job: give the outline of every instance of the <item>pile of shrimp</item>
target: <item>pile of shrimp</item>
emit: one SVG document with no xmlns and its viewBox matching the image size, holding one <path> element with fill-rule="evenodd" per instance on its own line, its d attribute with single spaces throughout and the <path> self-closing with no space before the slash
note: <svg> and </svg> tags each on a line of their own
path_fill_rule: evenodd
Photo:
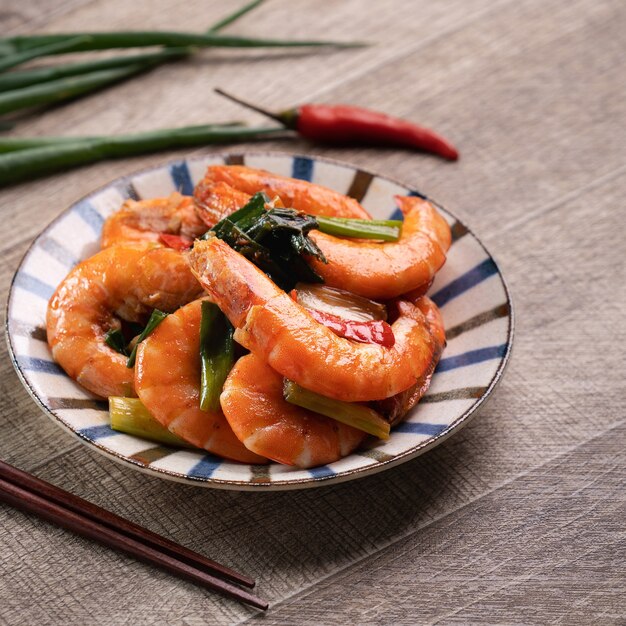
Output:
<svg viewBox="0 0 626 626">
<path fill-rule="evenodd" d="M 190 198 L 176 193 L 167 198 L 127 202 L 104 223 L 100 251 L 71 270 L 50 299 L 47 314 L 47 339 L 54 358 L 67 374 L 94 395 L 139 397 L 156 421 L 186 442 L 227 459 L 248 463 L 274 462 L 305 468 L 331 463 L 351 453 L 368 439 L 366 432 L 285 401 L 282 382 L 287 378 L 306 389 L 336 400 L 366 404 L 395 426 L 425 393 L 445 345 L 444 325 L 436 305 L 425 295 L 437 271 L 443 266 L 451 240 L 450 227 L 430 202 L 417 197 L 395 198 L 405 217 L 399 241 L 384 243 L 335 237 L 316 230 L 309 233 L 328 261 L 308 260 L 326 284 L 384 304 L 389 312 L 395 341 L 390 348 L 376 343 L 359 343 L 334 333 L 247 259 L 216 237 L 197 239 L 223 218 L 245 205 L 252 195 L 261 191 L 286 206 L 310 215 L 370 219 L 369 214 L 356 200 L 315 184 L 241 166 L 211 166 Z M 202 301 L 215 302 L 234 327 L 234 338 L 242 352 L 225 381 L 218 410 L 200 409 L 200 329 Z M 135 367 L 128 369 L 125 357 L 105 343 L 106 334 L 134 323 L 144 324 L 154 308 L 170 314 L 138 346 Z"/>
</svg>

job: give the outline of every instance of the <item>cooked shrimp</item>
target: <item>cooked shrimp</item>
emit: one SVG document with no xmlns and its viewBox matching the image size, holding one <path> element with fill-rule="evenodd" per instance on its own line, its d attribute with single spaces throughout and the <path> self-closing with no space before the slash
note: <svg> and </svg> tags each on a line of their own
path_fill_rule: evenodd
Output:
<svg viewBox="0 0 626 626">
<path fill-rule="evenodd" d="M 169 197 L 137 201 L 131 200 L 126 201 L 119 210 L 110 216 L 103 225 L 101 243 L 102 248 L 121 243 L 159 242 L 161 233 L 180 235 L 193 239 L 206 231 L 206 227 L 196 214 L 195 205 L 192 197 L 184 196 L 178 193 L 173 193 Z"/>
<path fill-rule="evenodd" d="M 126 358 L 109 347 L 104 340 L 107 331 L 120 327 L 118 316 L 128 321 L 143 321 L 154 307 L 169 312 L 200 295 L 202 291 L 181 254 L 166 248 L 148 249 L 144 246 L 114 246 L 98 253 L 75 267 L 61 283 L 50 301 L 47 312 L 47 338 L 54 358 L 69 375 L 85 388 L 101 397 L 134 395 L 133 370 L 126 367 Z"/>
<path fill-rule="evenodd" d="M 200 344 L 201 300 L 186 305 L 165 319 L 139 346 L 137 354 L 135 387 L 140 399 L 156 419 L 173 433 L 191 444 L 227 458 L 249 463 L 264 463 L 268 460 L 251 452 L 238 440 L 222 412 L 204 411 L 200 409 L 200 381 L 201 377 Z"/>
<path fill-rule="evenodd" d="M 407 298 L 420 309 L 426 318 L 429 324 L 430 330 L 436 345 L 437 359 L 443 351 L 446 345 L 446 340 L 445 329 L 443 319 L 440 311 L 436 304 L 428 296 L 420 296 L 414 300 L 410 298 Z"/>
<path fill-rule="evenodd" d="M 210 182 L 205 179 L 199 183 L 195 189 L 194 196 L 198 215 L 207 227 L 212 227 L 225 217 L 231 214 L 246 204 L 251 197 L 248 193 L 237 189 L 224 182 Z"/>
<path fill-rule="evenodd" d="M 377 344 L 356 343 L 338 336 L 314 319 L 253 264 L 220 240 L 212 238 L 205 241 L 198 241 L 188 256 L 192 270 L 209 295 L 235 326 L 235 340 L 265 361 L 279 373 L 306 388 L 326 396 L 347 401 L 366 401 L 387 398 L 415 384 L 431 362 L 435 347 L 426 319 L 420 310 L 411 302 L 398 302 L 399 317 L 392 325 L 396 343 L 390 349 Z"/>
<path fill-rule="evenodd" d="M 285 177 L 262 170 L 253 169 L 243 166 L 217 166 L 209 166 L 204 179 L 197 188 L 196 199 L 202 203 L 202 191 L 204 186 L 220 182 L 226 183 L 232 187 L 248 194 L 264 191 L 272 198 L 277 195 L 285 206 L 313 215 L 321 215 L 352 218 L 370 219 L 369 214 L 356 200 L 333 190 L 306 181 Z"/>
<path fill-rule="evenodd" d="M 418 403 L 430 386 L 432 377 L 446 343 L 444 326 L 441 314 L 437 306 L 430 298 L 424 296 L 410 299 L 423 313 L 429 324 L 429 328 L 435 344 L 435 348 L 431 363 L 415 384 L 399 394 L 375 403 L 374 408 L 385 416 L 392 426 L 396 424 Z"/>
<path fill-rule="evenodd" d="M 338 287 L 366 297 L 383 300 L 390 299 L 428 284 L 445 261 L 445 253 L 450 247 L 451 238 L 449 225 L 429 202 L 418 197 L 408 197 L 396 196 L 397 203 L 405 215 L 401 240 L 385 244 L 334 237 L 314 230 L 310 235 L 324 253 L 328 263 L 314 259 L 310 260 L 311 265 L 329 286 Z M 257 170 L 235 166 L 214 166 L 209 168 L 207 175 L 197 188 L 195 197 L 200 215 L 208 226 L 212 226 L 224 217 L 244 205 L 250 197 L 247 193 L 233 189 L 230 184 L 240 185 L 250 191 L 252 184 L 248 179 L 249 172 L 257 174 Z M 318 211 L 318 215 L 342 215 L 336 204 L 329 203 Z M 288 189 L 287 180 L 298 186 L 302 181 L 278 178 Z M 211 182 L 218 175 L 226 176 L 229 182 Z M 253 180 L 258 184 L 259 173 Z M 282 201 L 291 207 L 288 200 Z M 295 199 L 297 193 L 291 192 Z"/>
<path fill-rule="evenodd" d="M 248 354 L 237 362 L 227 378 L 220 399 L 225 416 L 237 436 L 249 450 L 280 463 L 306 468 L 333 462 L 351 453 L 367 437 L 364 432 L 298 406 L 288 403 L 283 397 L 283 378 L 261 359 L 253 354 Z"/>
<path fill-rule="evenodd" d="M 405 215 L 401 238 L 396 242 L 383 243 L 355 241 L 336 237 L 317 231 L 311 231 L 310 236 L 324 253 L 328 263 L 324 263 L 316 259 L 310 259 L 310 264 L 329 286 L 341 288 L 372 299 L 388 300 L 415 289 L 430 281 L 445 262 L 445 253 L 450 245 L 450 230 L 446 221 L 440 216 L 431 203 L 418 197 L 397 197 L 398 204 Z"/>
</svg>

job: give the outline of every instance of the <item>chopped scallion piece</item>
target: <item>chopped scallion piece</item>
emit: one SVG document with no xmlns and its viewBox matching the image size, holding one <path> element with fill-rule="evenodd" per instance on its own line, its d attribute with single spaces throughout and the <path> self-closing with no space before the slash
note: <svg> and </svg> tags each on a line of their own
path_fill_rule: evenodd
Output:
<svg viewBox="0 0 626 626">
<path fill-rule="evenodd" d="M 106 334 L 104 340 L 107 345 L 117 352 L 123 355 L 128 356 L 126 345 L 126 341 L 120 328 L 109 330 Z"/>
<path fill-rule="evenodd" d="M 234 356 L 233 327 L 217 306 L 211 302 L 203 301 L 201 307 L 200 345 L 201 370 L 200 408 L 205 411 L 217 411 L 220 407 L 219 399 L 224 383 L 234 363 Z"/>
<path fill-rule="evenodd" d="M 132 350 L 127 362 L 127 367 L 130 368 L 134 367 L 136 358 L 136 354 L 138 345 L 155 330 L 158 325 L 166 318 L 168 314 L 156 309 L 154 309 L 151 315 L 146 326 L 139 336 L 135 345 Z"/>
<path fill-rule="evenodd" d="M 194 447 L 170 432 L 157 421 L 138 398 L 118 397 L 109 397 L 109 409 L 112 429 L 121 432 L 172 446 L 194 448 Z"/>
<path fill-rule="evenodd" d="M 373 239 L 385 241 L 396 241 L 401 237 L 402 221 L 398 220 L 367 220 L 347 218 L 317 216 L 316 219 L 319 225 L 319 230 L 325 233 L 335 236 L 356 238 Z"/>
<path fill-rule="evenodd" d="M 390 424 L 371 408 L 361 404 L 345 402 L 329 398 L 303 388 L 292 381 L 285 379 L 283 393 L 285 400 L 291 403 L 326 416 L 375 436 L 381 439 L 389 439 Z"/>
</svg>

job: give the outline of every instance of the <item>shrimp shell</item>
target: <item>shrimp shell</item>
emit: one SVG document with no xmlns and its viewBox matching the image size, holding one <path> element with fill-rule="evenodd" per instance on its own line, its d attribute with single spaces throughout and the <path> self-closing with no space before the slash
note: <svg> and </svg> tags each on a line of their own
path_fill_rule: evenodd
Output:
<svg viewBox="0 0 626 626">
<path fill-rule="evenodd" d="M 213 183 L 205 179 L 199 183 L 195 190 L 194 195 L 197 213 L 199 217 L 204 223 L 206 227 L 212 227 L 221 220 L 245 205 L 251 198 L 250 194 L 244 192 L 234 188 L 224 182 Z"/>
<path fill-rule="evenodd" d="M 306 181 L 282 176 L 265 171 L 236 165 L 215 165 L 209 167 L 202 182 L 198 185 L 195 195 L 196 199 L 199 203 L 203 202 L 204 188 L 214 183 L 225 183 L 238 190 L 251 195 L 261 191 L 267 193 L 270 198 L 278 195 L 284 206 L 313 215 L 322 215 L 351 218 L 370 219 L 369 214 L 356 200 L 333 190 Z"/>
<path fill-rule="evenodd" d="M 143 200 L 127 200 L 122 207 L 108 218 L 103 225 L 101 240 L 101 247 L 106 248 L 112 245 L 128 243 L 140 243 L 145 242 L 160 243 L 160 233 L 174 234 L 194 238 L 205 232 L 206 227 L 197 215 L 193 198 L 176 193 L 172 193 L 169 197 Z"/>
</svg>

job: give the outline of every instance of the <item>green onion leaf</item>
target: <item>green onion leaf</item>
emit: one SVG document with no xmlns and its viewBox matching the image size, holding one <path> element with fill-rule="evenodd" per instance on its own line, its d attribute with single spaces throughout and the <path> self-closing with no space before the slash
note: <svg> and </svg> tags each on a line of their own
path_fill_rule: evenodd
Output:
<svg viewBox="0 0 626 626">
<path fill-rule="evenodd" d="M 153 332 L 156 328 L 169 314 L 155 309 L 151 315 L 146 326 L 139 336 L 135 345 L 127 361 L 127 368 L 133 368 L 135 364 L 137 348 L 140 343 Z"/>
<path fill-rule="evenodd" d="M 154 53 L 126 56 L 117 56 L 112 58 L 92 60 L 84 62 L 67 64 L 55 67 L 45 68 L 37 68 L 20 72 L 13 72 L 0 77 L 0 91 L 20 88 L 48 81 L 84 74 L 107 69 L 111 69 L 133 65 L 141 64 L 144 70 L 152 69 L 158 65 L 187 57 L 194 52 L 193 48 L 166 48 Z M 216 32 L 229 25 L 261 4 L 264 0 L 253 0 L 253 1 L 213 25 L 207 32 Z M 65 41 L 62 45 L 66 46 L 69 42 Z M 41 54 L 42 48 L 37 49 Z"/>
<path fill-rule="evenodd" d="M 292 381 L 285 379 L 283 389 L 283 394 L 286 401 L 312 411 L 326 416 L 375 436 L 381 439 L 389 439 L 390 424 L 375 411 L 365 405 L 345 402 L 329 398 L 303 388 Z"/>
<path fill-rule="evenodd" d="M 36 58 L 44 56 L 66 52 L 72 50 L 76 45 L 80 45 L 89 41 L 89 37 L 84 35 L 72 37 L 59 41 L 7 55 L 0 59 L 0 72 L 3 72 L 11 68 Z"/>
<path fill-rule="evenodd" d="M 8 91 L 0 93 L 0 114 L 4 114 L 25 108 L 56 103 L 80 96 L 144 71 L 147 67 L 141 64 L 129 65 L 131 66 L 93 72 L 79 76 L 59 79 Z"/>
<path fill-rule="evenodd" d="M 265 209 L 270 199 L 263 193 L 257 193 L 242 208 L 218 222 L 203 238 L 206 238 L 212 234 L 223 240 L 269 275 L 276 284 L 288 291 L 298 282 L 318 283 L 324 281 L 307 263 L 303 256 L 313 256 L 326 263 L 322 252 L 308 235 L 311 230 L 317 228 L 317 222 L 314 217 L 289 209 Z"/>
<path fill-rule="evenodd" d="M 224 218 L 214 226 L 208 233 L 214 232 L 219 238 L 220 233 L 226 233 L 232 230 L 232 226 L 236 226 L 241 231 L 245 232 L 246 229 L 253 225 L 258 218 L 264 214 L 265 210 L 265 206 L 268 200 L 264 193 L 260 192 L 253 195 L 249 201 L 241 208 Z"/>
<path fill-rule="evenodd" d="M 202 301 L 201 308 L 200 343 L 201 371 L 200 408 L 204 411 L 217 411 L 220 407 L 220 396 L 224 383 L 234 363 L 234 345 L 233 336 L 234 328 L 216 305 L 208 301 Z"/>
<path fill-rule="evenodd" d="M 128 48 L 154 46 L 187 47 L 232 47 L 241 48 L 264 47 L 330 47 L 345 48 L 362 47 L 366 44 L 359 42 L 341 42 L 322 40 L 291 40 L 229 36 L 219 35 L 212 32 L 201 34 L 185 32 L 161 31 L 118 31 L 114 32 L 68 33 L 44 35 L 25 35 L 0 38 L 0 50 L 8 52 L 18 53 L 55 44 L 67 43 L 73 38 L 84 36 L 88 39 L 65 46 L 54 54 L 73 52 L 79 52 L 120 48 Z"/>
<path fill-rule="evenodd" d="M 106 334 L 104 340 L 107 345 L 117 352 L 123 355 L 128 356 L 128 352 L 126 346 L 126 341 L 122 332 L 120 328 L 109 330 Z"/>
<path fill-rule="evenodd" d="M 146 70 L 161 63 L 181 58 L 181 53 L 179 49 L 165 49 L 159 52 L 142 54 L 118 56 L 113 57 L 66 64 L 50 67 L 42 67 L 7 73 L 0 76 L 0 92 L 23 88 L 28 86 L 98 71 L 128 67 L 132 65 L 143 65 Z"/>
<path fill-rule="evenodd" d="M 40 137 L 0 137 L 0 155 L 12 152 L 29 149 L 60 146 L 75 146 L 79 144 L 91 143 L 92 144 L 114 140 L 119 140 L 121 137 L 91 136 L 44 136 Z M 214 128 L 243 128 L 241 122 L 224 122 Z M 190 133 L 195 131 L 201 134 L 206 131 L 207 125 L 194 126 L 184 129 Z M 161 132 L 166 133 L 169 131 L 165 130 L 163 131 L 149 131 L 149 140 L 154 141 L 154 132 Z M 131 136 L 136 140 L 146 137 L 147 133 L 144 133 Z M 176 133 L 182 129 L 174 129 L 170 132 Z"/>
<path fill-rule="evenodd" d="M 249 12 L 261 5 L 265 0 L 254 0 L 216 23 L 210 28 L 208 32 L 217 32 L 234 22 Z"/>
</svg>

